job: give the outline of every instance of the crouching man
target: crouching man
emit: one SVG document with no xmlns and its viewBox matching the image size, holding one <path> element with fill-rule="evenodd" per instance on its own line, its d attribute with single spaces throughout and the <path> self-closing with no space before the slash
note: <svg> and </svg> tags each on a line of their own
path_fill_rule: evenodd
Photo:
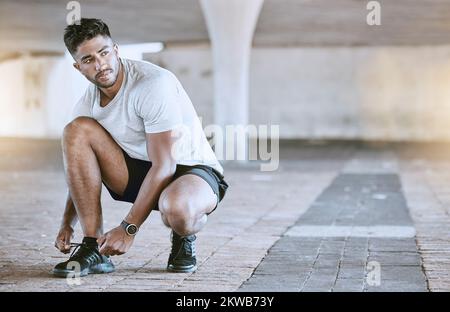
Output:
<svg viewBox="0 0 450 312">
<path fill-rule="evenodd" d="M 192 272 L 196 270 L 195 235 L 206 223 L 208 215 L 215 210 L 225 193 L 228 186 L 224 180 L 223 169 L 214 154 L 203 132 L 200 121 L 188 96 L 175 76 L 170 72 L 151 63 L 126 59 L 119 57 L 118 46 L 113 42 L 107 25 L 102 20 L 82 18 L 80 23 L 67 26 L 64 35 L 64 43 L 74 59 L 74 67 L 92 83 L 75 107 L 72 121 L 65 127 L 62 142 L 65 174 L 69 190 L 62 221 L 55 245 L 63 253 L 70 253 L 74 225 L 79 220 L 84 236 L 82 243 L 78 244 L 67 261 L 57 264 L 53 271 L 54 275 L 62 277 L 75 273 L 68 263 L 74 260 L 80 264 L 81 276 L 93 273 L 108 273 L 115 270 L 110 256 L 124 254 L 129 250 L 140 228 L 152 210 L 159 210 L 164 224 L 172 229 L 172 247 L 167 266 L 168 270 L 174 272 Z M 130 202 L 132 207 L 121 223 L 103 234 L 101 196 L 102 182 L 115 200 Z"/>
</svg>

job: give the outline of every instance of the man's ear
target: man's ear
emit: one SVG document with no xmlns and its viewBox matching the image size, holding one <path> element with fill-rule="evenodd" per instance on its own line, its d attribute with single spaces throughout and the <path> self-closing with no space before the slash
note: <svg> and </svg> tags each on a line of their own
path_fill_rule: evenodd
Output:
<svg viewBox="0 0 450 312">
<path fill-rule="evenodd" d="M 73 67 L 79 71 L 80 71 L 80 67 L 78 63 L 76 61 L 74 64 L 73 62 Z"/>
<path fill-rule="evenodd" d="M 114 43 L 113 48 L 117 55 L 119 55 L 119 51 L 117 43 Z"/>
</svg>

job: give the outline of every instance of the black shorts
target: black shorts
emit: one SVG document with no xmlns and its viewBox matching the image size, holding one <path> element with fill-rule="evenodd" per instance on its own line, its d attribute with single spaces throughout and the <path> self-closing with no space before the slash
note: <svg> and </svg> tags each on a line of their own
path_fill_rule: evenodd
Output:
<svg viewBox="0 0 450 312">
<path fill-rule="evenodd" d="M 123 195 L 119 195 L 113 191 L 104 183 L 103 183 L 111 195 L 113 199 L 127 202 L 134 203 L 139 192 L 141 186 L 152 164 L 148 161 L 132 158 L 124 151 L 123 151 L 129 175 L 128 183 Z M 217 204 L 222 200 L 229 185 L 225 181 L 223 175 L 213 168 L 205 165 L 201 165 L 189 166 L 177 164 L 175 173 L 172 179 L 172 181 L 186 174 L 193 174 L 198 176 L 205 180 L 211 187 L 218 199 L 215 207 L 213 211 L 217 208 Z M 153 210 L 159 210 L 157 203 Z"/>
</svg>

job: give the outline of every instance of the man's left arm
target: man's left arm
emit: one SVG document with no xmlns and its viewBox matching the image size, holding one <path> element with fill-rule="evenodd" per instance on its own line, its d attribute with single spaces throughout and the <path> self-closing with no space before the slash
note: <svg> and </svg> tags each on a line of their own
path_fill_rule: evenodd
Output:
<svg viewBox="0 0 450 312">
<path fill-rule="evenodd" d="M 176 170 L 176 162 L 172 155 L 172 148 L 175 139 L 172 135 L 172 130 L 159 133 L 146 133 L 147 145 L 147 152 L 152 165 L 145 178 L 141 186 L 136 199 L 130 211 L 124 220 L 128 223 L 137 225 L 139 227 L 145 222 L 151 211 L 156 205 L 161 193 L 170 182 Z M 121 225 L 119 225 L 98 239 L 101 253 L 107 255 L 119 255 L 127 252 L 133 243 L 134 237 L 127 234 Z"/>
</svg>

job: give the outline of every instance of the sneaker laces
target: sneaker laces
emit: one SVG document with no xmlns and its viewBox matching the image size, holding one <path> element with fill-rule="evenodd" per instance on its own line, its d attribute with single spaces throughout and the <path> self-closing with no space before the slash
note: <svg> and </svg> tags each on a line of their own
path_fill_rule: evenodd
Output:
<svg viewBox="0 0 450 312">
<path fill-rule="evenodd" d="M 96 262 L 101 258 L 97 249 L 98 248 L 93 248 L 89 246 L 84 242 L 82 243 L 70 243 L 70 246 L 75 248 L 72 252 L 69 258 L 69 261 L 75 261 L 80 262 L 79 260 L 83 259 L 84 260 L 88 262 L 90 264 L 92 264 Z"/>
</svg>

